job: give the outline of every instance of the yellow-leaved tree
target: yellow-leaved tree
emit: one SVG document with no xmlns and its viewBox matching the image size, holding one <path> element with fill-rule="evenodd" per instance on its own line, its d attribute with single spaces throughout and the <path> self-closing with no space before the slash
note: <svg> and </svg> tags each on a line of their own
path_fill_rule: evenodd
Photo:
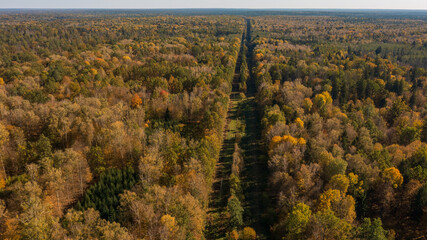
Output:
<svg viewBox="0 0 427 240">
<path fill-rule="evenodd" d="M 393 188 L 397 188 L 401 186 L 403 182 L 403 177 L 398 169 L 394 167 L 389 167 L 391 168 L 386 168 L 383 173 L 383 175 L 384 181 L 389 183 L 392 184 Z"/>
<path fill-rule="evenodd" d="M 140 106 L 142 104 L 142 100 L 136 93 L 132 98 L 131 102 L 131 106 L 132 108 L 136 108 Z"/>
</svg>

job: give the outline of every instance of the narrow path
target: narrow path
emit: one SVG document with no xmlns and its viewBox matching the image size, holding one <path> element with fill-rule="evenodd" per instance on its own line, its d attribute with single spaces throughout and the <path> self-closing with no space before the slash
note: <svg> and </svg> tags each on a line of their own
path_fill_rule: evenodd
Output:
<svg viewBox="0 0 427 240">
<path fill-rule="evenodd" d="M 209 205 L 209 211 L 207 227 L 205 236 L 208 240 L 219 239 L 224 239 L 229 230 L 229 221 L 226 211 L 227 201 L 230 196 L 229 179 L 233 157 L 235 141 L 235 135 L 238 131 L 239 125 L 245 125 L 245 131 L 239 145 L 243 152 L 244 164 L 244 168 L 241 174 L 241 180 L 244 196 L 243 204 L 244 210 L 244 226 L 251 226 L 256 232 L 259 239 L 269 239 L 269 234 L 271 201 L 268 195 L 267 187 L 268 179 L 267 152 L 262 142 L 260 121 L 260 117 L 258 113 L 255 97 L 257 91 L 254 80 L 250 74 L 247 84 L 246 98 L 240 99 L 239 85 L 240 71 L 242 63 L 242 54 L 246 54 L 247 63 L 250 70 L 252 67 L 252 52 L 253 48 L 251 44 L 251 23 L 248 18 L 246 21 L 247 28 L 246 33 L 242 37 L 242 44 L 236 66 L 226 123 L 223 145 L 221 151 L 219 160 L 216 167 L 216 176 Z M 245 47 L 249 51 L 244 51 Z"/>
<path fill-rule="evenodd" d="M 271 202 L 267 189 L 268 185 L 268 162 L 266 148 L 262 140 L 262 135 L 260 123 L 261 121 L 255 98 L 257 90 L 253 76 L 250 70 L 250 76 L 247 82 L 247 86 L 246 99 L 244 105 L 243 111 L 245 118 L 246 130 L 245 135 L 242 139 L 241 143 L 241 147 L 244 152 L 245 166 L 242 177 L 243 189 L 245 196 L 245 221 L 246 225 L 253 227 L 257 233 L 259 239 L 269 239 L 270 214 Z M 253 47 L 251 44 L 251 24 L 249 19 L 247 19 L 247 34 L 245 42 L 248 48 L 247 56 L 249 69 L 253 68 L 252 55 Z"/>
<path fill-rule="evenodd" d="M 243 45 L 245 38 L 245 34 L 242 35 L 241 48 L 239 52 L 232 84 L 232 91 L 230 95 L 230 101 L 229 103 L 223 143 L 219 160 L 216 166 L 216 174 L 210 199 L 207 223 L 207 228 L 205 232 L 205 237 L 210 240 L 225 238 L 228 228 L 228 219 L 226 216 L 226 211 L 227 201 L 230 193 L 229 186 L 229 176 L 231 172 L 231 165 L 232 165 L 235 140 L 235 135 L 237 132 L 236 123 L 238 116 L 239 92 L 239 83 L 240 71 L 242 60 Z"/>
</svg>

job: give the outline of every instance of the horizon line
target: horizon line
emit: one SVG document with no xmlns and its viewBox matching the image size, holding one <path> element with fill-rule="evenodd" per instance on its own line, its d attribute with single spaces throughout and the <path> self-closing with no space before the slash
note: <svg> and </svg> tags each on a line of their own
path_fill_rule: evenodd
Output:
<svg viewBox="0 0 427 240">
<path fill-rule="evenodd" d="M 26 8 L 20 7 L 0 7 L 0 10 L 386 10 L 397 11 L 401 10 L 418 11 L 427 11 L 427 9 L 401 8 L 225 8 L 219 8 L 221 7 L 215 8 L 205 7 L 189 8 L 185 7 L 181 8 L 161 8 L 163 7 L 157 8 L 112 8 L 78 7 L 71 8 L 61 7 L 30 7 Z"/>
</svg>

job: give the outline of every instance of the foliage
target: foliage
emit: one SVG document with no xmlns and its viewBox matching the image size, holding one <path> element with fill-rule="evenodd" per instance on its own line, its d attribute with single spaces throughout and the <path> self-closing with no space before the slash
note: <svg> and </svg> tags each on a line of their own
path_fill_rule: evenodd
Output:
<svg viewBox="0 0 427 240">
<path fill-rule="evenodd" d="M 358 230 L 358 237 L 361 239 L 385 240 L 387 240 L 387 231 L 383 229 L 381 220 L 378 218 L 372 220 L 368 218 L 364 218 L 362 223 Z"/>
<path fill-rule="evenodd" d="M 254 229 L 250 227 L 246 227 L 242 230 L 241 239 L 244 240 L 255 240 L 257 237 L 256 233 Z"/>
<path fill-rule="evenodd" d="M 119 205 L 119 194 L 123 193 L 124 190 L 127 190 L 134 186 L 137 180 L 137 177 L 134 170 L 130 167 L 121 170 L 117 169 L 110 169 L 100 175 L 99 181 L 88 189 L 83 197 L 83 199 L 77 203 L 76 208 L 78 210 L 85 210 L 89 208 L 92 208 L 99 211 L 101 218 L 111 221 L 117 221 L 119 213 L 118 215 L 117 209 Z"/>
<path fill-rule="evenodd" d="M 425 22 L 413 21 L 407 18 L 396 19 L 384 18 L 380 20 L 381 30 L 372 29 L 372 20 L 332 16 L 325 17 L 315 16 L 294 16 L 260 16 L 252 23 L 253 49 L 253 74 L 258 90 L 256 99 L 260 108 L 264 139 L 268 144 L 270 187 L 276 200 L 276 223 L 273 227 L 273 238 L 306 239 L 316 238 L 335 239 L 374 238 L 371 233 L 392 238 L 386 231 L 382 233 L 381 219 L 400 234 L 414 238 L 421 236 L 422 229 L 419 218 L 408 228 L 403 229 L 398 223 L 403 216 L 409 219 L 414 209 L 397 207 L 415 203 L 418 187 L 426 182 L 425 146 L 426 78 L 426 63 L 424 41 L 414 41 L 423 37 L 418 31 L 425 27 Z M 292 236 L 286 228 L 288 221 L 293 215 L 294 206 L 302 202 L 315 210 L 308 221 L 308 227 L 297 236 Z M 360 219 L 366 217 L 381 218 L 366 224 L 365 236 L 354 236 L 357 226 L 356 217 Z M 397 41 L 393 36 L 401 31 L 398 26 L 408 27 Z"/>
<path fill-rule="evenodd" d="M 227 207 L 227 211 L 230 215 L 230 224 L 232 228 L 238 228 L 242 226 L 243 224 L 243 212 L 244 210 L 242 206 L 241 207 L 241 203 L 238 198 L 234 195 L 232 195 L 228 200 Z"/>
<path fill-rule="evenodd" d="M 385 181 L 391 183 L 393 187 L 393 188 L 397 188 L 402 185 L 403 181 L 403 177 L 400 172 L 397 168 L 392 167 L 390 168 L 385 169 L 383 174 L 384 178 Z"/>
<path fill-rule="evenodd" d="M 286 230 L 288 233 L 286 238 L 289 239 L 304 239 L 304 233 L 306 232 L 308 224 L 310 220 L 312 212 L 311 211 L 309 207 L 303 203 L 298 203 L 298 204 L 294 206 L 292 211 L 288 216 L 287 222 L 286 225 Z"/>
<path fill-rule="evenodd" d="M 397 235 L 416 239 L 425 233 L 424 220 L 427 173 L 427 135 L 426 106 L 427 82 L 426 17 L 414 12 L 372 13 L 264 11 L 252 12 L 248 21 L 234 10 L 217 16 L 218 11 L 183 11 L 178 14 L 164 12 L 98 11 L 1 12 L 0 41 L 0 239 L 203 239 L 211 188 L 215 175 L 215 167 L 222 148 L 223 134 L 234 78 L 241 98 L 255 90 L 259 113 L 253 115 L 261 124 L 262 139 L 265 149 L 270 198 L 276 201 L 273 212 L 273 239 L 377 239 L 392 238 L 393 233 L 383 229 L 382 224 L 397 231 Z M 251 213 L 244 213 L 246 181 L 241 174 L 247 166 L 237 138 L 230 175 L 230 197 L 227 204 L 230 238 L 254 239 L 257 234 L 249 228 L 241 228 L 251 221 Z M 411 216 L 411 222 L 403 227 L 399 222 Z M 66 210 L 74 202 L 77 209 Z M 356 219 L 364 219 L 359 227 Z"/>
</svg>

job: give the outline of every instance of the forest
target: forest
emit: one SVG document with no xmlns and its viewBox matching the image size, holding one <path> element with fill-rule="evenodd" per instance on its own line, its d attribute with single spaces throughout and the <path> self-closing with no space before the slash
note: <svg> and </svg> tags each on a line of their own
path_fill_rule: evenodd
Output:
<svg viewBox="0 0 427 240">
<path fill-rule="evenodd" d="M 151 240 L 186 239 L 314 239 L 367 239 L 382 240 L 427 238 L 427 20 L 422 12 L 383 12 L 377 16 L 363 12 L 227 10 L 213 10 L 166 10 L 162 11 L 98 10 L 0 11 L 0 239 L 147 239 Z"/>
<path fill-rule="evenodd" d="M 329 17 L 282 17 L 257 17 L 253 22 L 254 66 L 252 70 L 258 88 L 257 101 L 263 116 L 261 122 L 264 140 L 268 149 L 269 182 L 275 201 L 274 222 L 271 235 L 276 239 L 420 239 L 426 236 L 427 227 L 426 202 L 427 133 L 426 102 L 427 86 L 426 69 L 427 65 L 426 22 L 415 20 L 382 19 L 373 21 L 366 19 L 352 19 Z"/>
</svg>

